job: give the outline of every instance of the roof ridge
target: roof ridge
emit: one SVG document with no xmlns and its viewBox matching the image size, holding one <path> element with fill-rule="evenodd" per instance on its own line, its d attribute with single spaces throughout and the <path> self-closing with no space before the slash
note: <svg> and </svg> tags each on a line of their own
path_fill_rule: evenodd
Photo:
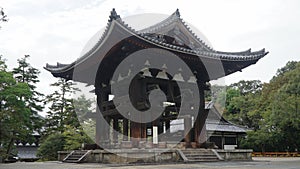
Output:
<svg viewBox="0 0 300 169">
<path fill-rule="evenodd" d="M 207 44 L 200 38 L 195 34 L 183 19 L 182 20 L 178 7 L 174 13 L 173 13 L 168 17 L 160 22 L 156 23 L 156 24 L 149 27 L 141 30 L 137 32 L 144 33 L 153 33 L 153 32 L 162 28 L 166 26 L 171 24 L 172 22 L 172 21 L 176 20 L 180 22 L 183 26 L 191 35 L 191 36 L 203 46 L 204 46 L 206 50 L 214 51 L 214 49 Z"/>
<path fill-rule="evenodd" d="M 165 19 L 147 28 L 145 28 L 141 30 L 137 31 L 140 33 L 153 33 L 154 31 L 159 29 L 165 26 L 170 24 L 170 22 L 171 24 L 173 20 L 177 18 L 180 18 L 180 14 L 178 8 L 175 12 Z"/>
<path fill-rule="evenodd" d="M 214 49 L 207 44 L 193 32 L 193 31 L 182 18 L 179 18 L 179 20 L 182 24 L 195 39 L 203 45 L 209 50 L 211 51 L 215 51 Z"/>
</svg>

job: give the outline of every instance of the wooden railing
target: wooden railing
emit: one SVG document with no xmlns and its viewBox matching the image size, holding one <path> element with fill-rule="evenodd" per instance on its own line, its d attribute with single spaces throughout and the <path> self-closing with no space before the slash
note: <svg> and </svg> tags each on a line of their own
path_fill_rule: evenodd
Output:
<svg viewBox="0 0 300 169">
<path fill-rule="evenodd" d="M 296 152 L 253 152 L 252 155 L 254 157 L 300 157 L 300 153 Z"/>
</svg>

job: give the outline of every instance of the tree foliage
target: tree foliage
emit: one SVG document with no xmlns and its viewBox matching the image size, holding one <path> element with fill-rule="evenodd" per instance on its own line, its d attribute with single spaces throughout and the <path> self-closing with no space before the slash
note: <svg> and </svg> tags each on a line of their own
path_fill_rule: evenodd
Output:
<svg viewBox="0 0 300 169">
<path fill-rule="evenodd" d="M 68 125 L 73 127 L 76 128 L 80 127 L 80 124 L 77 118 L 75 110 L 73 103 L 72 94 L 78 89 L 74 87 L 74 83 L 61 78 L 58 81 L 50 85 L 58 89 L 51 94 L 46 97 L 46 103 L 50 105 L 48 113 L 47 111 L 46 121 L 47 119 L 46 128 L 46 132 L 49 133 L 54 132 L 58 132 L 62 133 L 64 132 L 64 128 Z"/>
<path fill-rule="evenodd" d="M 269 83 L 262 84 L 260 81 L 243 81 L 233 84 L 228 88 L 226 93 L 227 97 L 225 111 L 224 115 L 230 120 L 238 124 L 246 126 L 251 129 L 246 139 L 242 140 L 242 146 L 246 148 L 252 148 L 256 151 L 298 151 L 300 146 L 300 117 L 299 113 L 300 97 L 299 99 L 300 91 L 300 62 L 290 61 L 282 68 L 278 69 L 276 74 Z M 240 95 L 236 95 L 232 97 L 232 91 L 237 89 L 240 91 Z"/>
<path fill-rule="evenodd" d="M 44 160 L 57 160 L 58 155 L 58 151 L 64 150 L 63 149 L 65 143 L 65 139 L 62 133 L 53 133 L 48 136 L 48 137 L 44 139 L 41 145 L 38 150 L 37 155 L 39 157 Z"/>
<path fill-rule="evenodd" d="M 6 150 L 6 156 L 10 155 L 13 147 L 14 141 L 18 139 L 21 140 L 27 137 L 27 135 L 32 135 L 34 128 L 32 124 L 31 118 L 31 112 L 29 108 L 25 104 L 24 100 L 29 98 L 33 95 L 28 85 L 28 84 L 16 81 L 17 80 L 13 77 L 13 73 L 9 72 L 5 63 L 5 60 L 0 57 L 0 145 L 3 145 Z"/>
<path fill-rule="evenodd" d="M 77 89 L 72 86 L 74 84 L 61 79 L 54 85 L 60 87 L 61 91 L 56 90 L 53 94 L 49 95 L 48 99 L 53 99 L 50 107 L 53 112 L 48 112 L 49 114 L 45 120 L 48 121 L 47 125 L 46 133 L 41 144 L 41 146 L 38 151 L 38 155 L 45 160 L 52 160 L 57 158 L 57 151 L 70 150 L 76 150 L 81 148 L 83 143 L 87 143 L 89 144 L 93 143 L 92 139 L 89 137 L 91 133 L 86 134 L 82 127 L 79 123 L 76 112 L 79 111 L 79 116 L 83 116 L 79 119 L 82 119 L 81 124 L 83 124 L 85 128 L 89 128 L 94 122 L 87 117 L 86 118 L 86 114 L 91 112 L 90 108 L 93 101 L 87 99 L 83 96 L 73 100 L 70 98 L 70 94 L 77 90 Z M 61 145 L 54 148 L 52 148 L 52 140 L 57 144 Z M 87 131 L 91 131 L 96 132 L 92 129 Z M 54 126 L 47 126 L 50 124 Z M 73 105 L 76 104 L 76 106 Z"/>
<path fill-rule="evenodd" d="M 93 142 L 90 137 L 88 137 L 84 131 L 81 129 L 83 128 L 75 129 L 71 126 L 66 126 L 65 131 L 64 130 L 63 135 L 65 138 L 64 150 L 76 150 L 81 148 L 83 143 L 93 143 Z"/>
<path fill-rule="evenodd" d="M 30 55 L 26 55 L 22 58 L 17 60 L 18 66 L 14 68 L 12 72 L 17 82 L 26 83 L 29 87 L 30 90 L 32 94 L 29 98 L 24 98 L 25 105 L 29 108 L 31 112 L 30 114 L 30 118 L 34 127 L 34 129 L 38 132 L 41 128 L 43 123 L 43 119 L 41 117 L 38 113 L 42 112 L 43 108 L 43 94 L 37 91 L 36 86 L 36 85 L 39 81 L 38 75 L 41 74 L 39 70 L 31 66 L 29 62 L 27 60 L 29 59 Z"/>
</svg>

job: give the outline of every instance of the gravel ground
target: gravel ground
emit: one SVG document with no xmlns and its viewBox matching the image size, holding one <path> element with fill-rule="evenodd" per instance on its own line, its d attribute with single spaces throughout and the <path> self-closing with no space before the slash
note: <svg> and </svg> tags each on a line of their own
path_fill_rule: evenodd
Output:
<svg viewBox="0 0 300 169">
<path fill-rule="evenodd" d="M 300 169 L 300 158 L 268 158 L 261 157 L 257 158 L 253 158 L 253 161 L 247 162 L 218 162 L 204 163 L 182 164 L 183 163 L 178 164 L 148 165 L 119 165 L 97 164 L 75 164 L 56 162 L 38 162 L 30 163 L 20 162 L 9 164 L 0 164 L 0 169 L 98 169 L 102 168 L 109 169 L 113 169 L 117 168 L 124 169 L 153 169 L 154 167 L 158 169 L 199 169 L 197 168 L 206 169 L 214 169 L 218 168 L 233 169 Z"/>
</svg>

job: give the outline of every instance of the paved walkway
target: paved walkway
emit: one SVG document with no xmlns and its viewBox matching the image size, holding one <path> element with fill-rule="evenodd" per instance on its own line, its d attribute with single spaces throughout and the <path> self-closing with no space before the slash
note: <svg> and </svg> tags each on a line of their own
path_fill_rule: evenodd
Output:
<svg viewBox="0 0 300 169">
<path fill-rule="evenodd" d="M 154 165 L 139 165 L 123 166 L 117 165 L 95 164 L 72 164 L 56 162 L 43 162 L 27 163 L 21 162 L 9 164 L 0 164 L 0 169 L 103 169 L 101 168 L 109 169 L 113 169 L 117 168 L 124 169 L 153 169 L 154 167 L 157 169 L 196 169 L 200 168 L 203 169 L 215 169 L 219 168 L 230 169 L 300 169 L 300 158 L 254 158 L 254 161 L 248 162 L 219 162 L 205 163 L 183 164 L 176 164 Z"/>
</svg>

